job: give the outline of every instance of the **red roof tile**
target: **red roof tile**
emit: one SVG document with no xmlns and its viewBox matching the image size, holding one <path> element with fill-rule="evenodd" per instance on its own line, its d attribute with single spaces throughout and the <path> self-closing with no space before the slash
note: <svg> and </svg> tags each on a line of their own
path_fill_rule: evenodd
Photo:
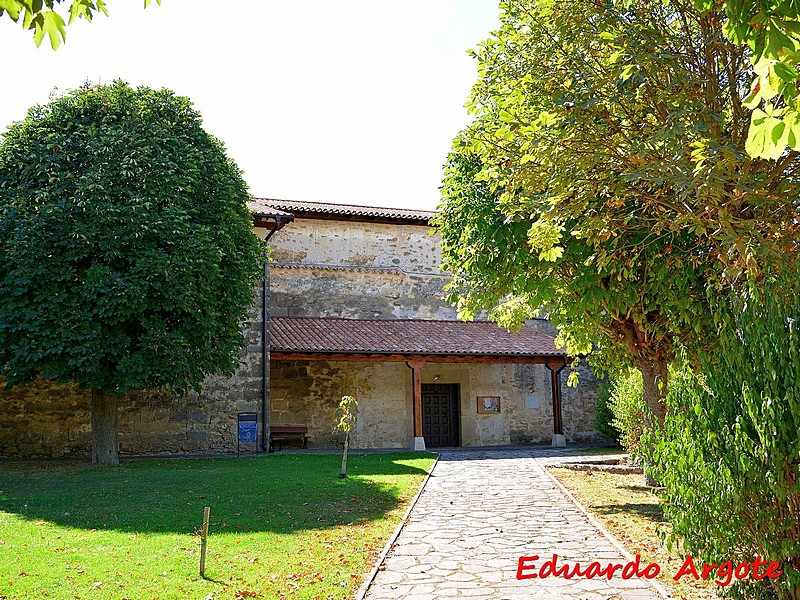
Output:
<svg viewBox="0 0 800 600">
<path fill-rule="evenodd" d="M 258 198 L 253 198 L 249 206 L 255 212 L 282 211 L 290 213 L 298 217 L 335 218 L 340 217 L 349 220 L 384 220 L 426 224 L 438 213 L 431 211 L 404 209 L 328 203 L 298 201 Z"/>
<path fill-rule="evenodd" d="M 475 322 L 432 320 L 371 320 L 305 317 L 270 317 L 271 352 L 371 354 L 490 356 L 515 356 L 524 357 L 565 356 L 564 351 L 556 348 L 552 337 L 529 326 L 523 327 L 520 332 L 512 333 L 490 322 Z"/>
<path fill-rule="evenodd" d="M 291 213 L 276 208 L 268 204 L 263 199 L 252 198 L 247 204 L 249 210 L 253 213 L 256 218 L 275 218 L 276 216 L 293 218 Z"/>
</svg>

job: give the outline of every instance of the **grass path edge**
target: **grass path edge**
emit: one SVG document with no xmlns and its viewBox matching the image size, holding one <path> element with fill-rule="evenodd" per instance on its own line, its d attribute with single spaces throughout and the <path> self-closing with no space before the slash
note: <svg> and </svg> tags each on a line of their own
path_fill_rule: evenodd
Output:
<svg viewBox="0 0 800 600">
<path fill-rule="evenodd" d="M 569 500 L 585 515 L 592 525 L 620 551 L 629 561 L 634 560 L 634 556 L 617 540 L 606 530 L 603 526 L 574 496 L 555 476 L 551 473 L 546 465 L 539 462 L 540 466 L 542 467 L 546 474 Z M 651 579 L 646 580 L 663 598 L 672 598 L 672 595 L 659 583 Z M 556 467 L 559 465 L 552 465 Z"/>
<path fill-rule="evenodd" d="M 409 505 L 403 517 L 381 552 L 374 566 L 365 579 L 363 583 L 354 596 L 352 600 L 364 600 L 367 593 L 387 555 L 394 545 L 401 532 L 408 520 L 412 511 L 421 495 L 433 471 L 438 463 L 441 454 L 437 453 L 433 463 L 421 484 L 416 494 Z"/>
</svg>

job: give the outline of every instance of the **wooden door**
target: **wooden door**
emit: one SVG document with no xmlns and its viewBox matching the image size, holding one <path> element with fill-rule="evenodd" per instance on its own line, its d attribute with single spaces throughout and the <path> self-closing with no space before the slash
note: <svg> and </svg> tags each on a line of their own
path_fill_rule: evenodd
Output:
<svg viewBox="0 0 800 600">
<path fill-rule="evenodd" d="M 423 431 L 426 447 L 439 447 L 456 446 L 460 445 L 459 406 L 459 384 L 422 384 L 422 413 Z"/>
</svg>

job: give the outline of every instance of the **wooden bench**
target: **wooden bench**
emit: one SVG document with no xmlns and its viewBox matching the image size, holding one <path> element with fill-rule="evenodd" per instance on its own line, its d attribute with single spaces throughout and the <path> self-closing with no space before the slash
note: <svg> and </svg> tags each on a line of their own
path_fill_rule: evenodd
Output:
<svg viewBox="0 0 800 600">
<path fill-rule="evenodd" d="M 306 449 L 309 436 L 307 427 L 293 426 L 270 426 L 269 443 L 269 452 L 274 452 L 276 444 L 279 452 L 282 448 L 282 442 L 288 441 L 300 443 L 300 449 Z"/>
</svg>

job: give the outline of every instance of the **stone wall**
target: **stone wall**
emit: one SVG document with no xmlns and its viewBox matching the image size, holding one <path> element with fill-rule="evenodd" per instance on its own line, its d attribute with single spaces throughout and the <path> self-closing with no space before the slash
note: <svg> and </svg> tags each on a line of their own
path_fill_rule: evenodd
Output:
<svg viewBox="0 0 800 600">
<path fill-rule="evenodd" d="M 596 429 L 596 414 L 597 392 L 599 381 L 585 362 L 581 362 L 577 368 L 579 375 L 579 385 L 573 388 L 565 385 L 570 366 L 562 372 L 562 407 L 563 429 L 568 442 L 604 441 Z"/>
<path fill-rule="evenodd" d="M 598 381 L 591 369 L 586 365 L 585 361 L 580 361 L 577 366 L 568 366 L 560 373 L 562 428 L 568 442 L 578 442 L 599 441 L 603 439 L 596 430 L 595 415 Z M 540 404 L 552 404 L 550 377 L 550 371 L 540 365 L 517 365 L 517 381 L 520 388 L 532 390 L 527 394 L 536 396 Z M 527 443 L 531 441 L 525 432 L 528 420 L 537 414 L 525 408 L 518 416 L 518 421 L 512 428 L 512 443 Z M 553 337 L 558 336 L 558 329 L 548 320 L 542 319 L 528 321 L 528 326 L 533 327 Z M 565 384 L 572 369 L 577 369 L 579 375 L 577 387 L 569 387 Z M 552 420 L 550 420 L 550 434 L 552 434 Z M 547 412 L 552 416 L 552 407 Z M 537 401 L 531 398 L 531 404 Z"/>
<path fill-rule="evenodd" d="M 300 218 L 274 235 L 270 243 L 274 253 L 270 279 L 270 313 L 277 316 L 327 316 L 382 319 L 399 318 L 456 319 L 455 310 L 442 299 L 448 277 L 440 272 L 439 238 L 426 226 L 351 222 Z M 312 447 L 335 447 L 341 443 L 341 435 L 332 433 L 333 412 L 342 394 L 356 395 L 360 402 L 354 446 L 361 448 L 410 448 L 413 438 L 411 371 L 402 363 L 315 362 L 271 362 L 271 421 L 277 425 L 308 425 Z M 176 397 L 157 392 L 128 394 L 119 400 L 119 438 L 121 455 L 230 453 L 236 449 L 236 413 L 261 411 L 261 294 L 257 289 L 246 323 L 242 363 L 233 377 L 211 376 L 204 382 L 202 393 Z M 460 387 L 461 444 L 466 446 L 549 442 L 553 431 L 549 373 L 543 365 L 428 364 L 422 370 L 423 383 L 457 383 Z M 0 457 L 35 457 L 88 456 L 90 451 L 90 395 L 72 386 L 40 381 L 33 385 L 0 391 Z M 564 429 L 568 442 L 593 439 L 596 384 L 585 369 L 577 390 L 562 385 Z M 477 415 L 476 398 L 481 395 L 501 396 L 502 412 L 498 415 Z M 530 324 L 556 334 L 549 322 L 537 321 Z"/>
<path fill-rule="evenodd" d="M 276 233 L 271 240 L 272 258 L 270 281 L 270 314 L 277 316 L 304 316 L 382 319 L 405 318 L 456 319 L 455 309 L 444 301 L 444 286 L 449 278 L 438 269 L 441 262 L 440 239 L 428 226 L 351 222 L 311 219 L 297 219 L 290 225 Z"/>
<path fill-rule="evenodd" d="M 343 438 L 341 434 L 333 433 L 334 413 L 342 395 L 355 395 L 359 402 L 357 426 L 350 439 L 354 448 L 410 448 L 413 432 L 411 395 L 407 383 L 410 371 L 404 363 L 381 363 L 306 361 L 273 361 L 271 368 L 271 425 L 304 426 L 309 427 L 309 448 L 328 448 L 341 446 Z"/>
<path fill-rule="evenodd" d="M 0 456 L 43 456 L 88 455 L 90 443 L 90 397 L 72 385 L 62 385 L 42 380 L 31 386 L 16 387 L 11 390 L 0 390 Z"/>
<path fill-rule="evenodd" d="M 336 407 L 342 395 L 354 395 L 359 400 L 357 424 L 350 441 L 354 448 L 413 448 L 413 415 L 411 370 L 403 362 L 272 361 L 271 419 L 273 425 L 309 427 L 309 448 L 332 448 L 341 446 L 343 436 L 332 432 Z M 510 444 L 549 443 L 554 432 L 549 371 L 542 365 L 505 365 L 454 363 L 428 363 L 422 368 L 421 383 L 459 384 L 460 441 L 462 446 L 485 446 Z M 586 421 L 594 418 L 581 404 L 587 400 L 586 390 L 579 393 L 565 390 L 562 411 L 565 421 L 565 434 L 569 441 L 582 441 L 595 437 L 587 428 Z M 498 396 L 501 400 L 501 414 L 477 414 L 477 396 Z"/>
<path fill-rule="evenodd" d="M 119 450 L 122 455 L 223 453 L 236 451 L 237 412 L 261 412 L 261 295 L 257 291 L 245 325 L 245 347 L 242 352 L 240 366 L 232 377 L 210 376 L 205 380 L 200 395 L 193 392 L 181 397 L 157 392 L 132 393 L 121 396 L 118 401 Z M 91 437 L 90 394 L 79 390 L 76 386 L 41 380 L 33 384 L 0 391 L 0 457 L 86 457 L 90 455 Z"/>
<path fill-rule="evenodd" d="M 456 310 L 444 300 L 444 286 L 450 279 L 438 269 L 441 262 L 440 239 L 428 226 L 349 222 L 300 218 L 274 235 L 271 241 L 270 314 L 277 316 L 303 316 L 381 319 L 413 318 L 456 319 Z M 413 435 L 413 416 L 409 369 L 402 363 L 314 362 L 272 362 L 272 423 L 283 425 L 308 425 L 312 436 L 311 447 L 334 447 L 338 438 L 330 433 L 333 411 L 342 395 L 351 394 L 359 397 L 361 415 L 353 443 L 357 448 L 412 447 Z M 459 383 L 461 394 L 461 445 L 470 446 L 518 443 L 549 443 L 553 432 L 552 402 L 549 371 L 542 365 L 441 364 L 430 362 L 422 370 L 423 383 Z M 568 442 L 597 439 L 594 424 L 596 382 L 589 371 L 582 369 L 579 388 L 566 387 L 567 369 L 562 374 L 562 404 L 563 428 Z M 476 398 L 483 395 L 501 396 L 504 410 L 498 415 L 477 415 Z M 558 333 L 548 321 L 538 320 L 529 324 L 554 336 Z"/>
</svg>

